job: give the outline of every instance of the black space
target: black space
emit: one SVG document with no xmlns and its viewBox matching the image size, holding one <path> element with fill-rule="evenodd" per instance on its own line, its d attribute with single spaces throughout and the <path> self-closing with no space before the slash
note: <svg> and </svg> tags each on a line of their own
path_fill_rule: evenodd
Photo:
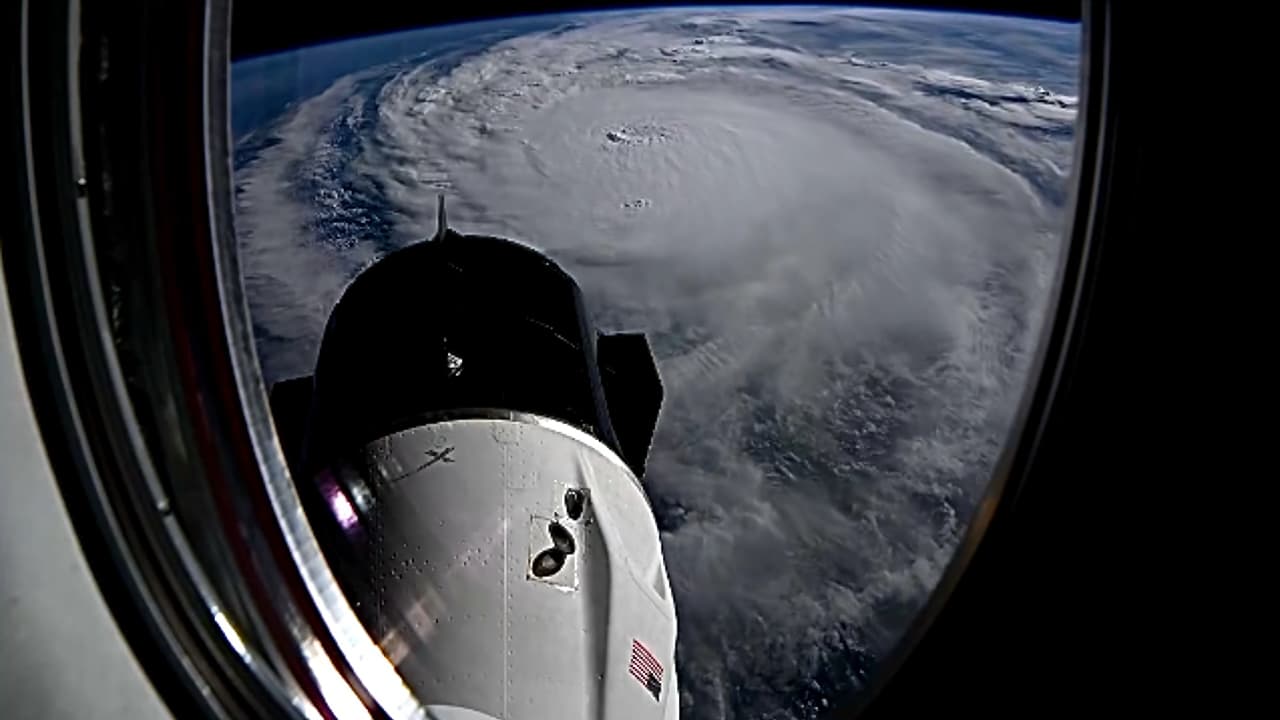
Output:
<svg viewBox="0 0 1280 720">
<path fill-rule="evenodd" d="M 359 0 L 354 11 L 338 12 L 317 8 L 314 3 L 298 0 L 267 0 L 258 2 L 237 2 L 233 4 L 232 55 L 236 60 L 330 41 L 421 27 L 510 16 L 589 10 L 635 8 L 686 4 L 704 7 L 721 3 L 572 2 L 520 3 L 479 0 L 461 4 L 412 3 L 394 0 Z M 866 6 L 958 10 L 1074 21 L 1081 17 L 1080 3 L 1068 0 L 959 2 L 939 1 L 913 3 L 880 0 L 866 3 L 834 3 L 808 2 L 803 5 Z M 785 4 L 778 2 L 747 2 L 727 3 L 732 6 Z"/>
</svg>

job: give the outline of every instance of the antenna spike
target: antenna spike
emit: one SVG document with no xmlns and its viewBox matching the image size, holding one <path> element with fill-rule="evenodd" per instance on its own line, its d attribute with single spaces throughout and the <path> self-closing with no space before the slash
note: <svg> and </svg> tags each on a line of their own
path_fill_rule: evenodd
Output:
<svg viewBox="0 0 1280 720">
<path fill-rule="evenodd" d="M 445 197 L 443 193 L 437 194 L 437 230 L 433 239 L 438 240 L 443 239 L 448 229 L 445 202 Z"/>
</svg>

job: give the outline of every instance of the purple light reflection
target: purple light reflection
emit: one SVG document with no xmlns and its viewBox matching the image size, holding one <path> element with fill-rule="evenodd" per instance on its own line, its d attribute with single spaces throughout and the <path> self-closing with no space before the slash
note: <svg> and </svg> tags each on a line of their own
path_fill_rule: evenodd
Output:
<svg viewBox="0 0 1280 720">
<path fill-rule="evenodd" d="M 320 489 L 339 524 L 347 534 L 358 534 L 360 529 L 360 519 L 352 504 L 328 470 L 323 470 L 316 476 Z"/>
</svg>

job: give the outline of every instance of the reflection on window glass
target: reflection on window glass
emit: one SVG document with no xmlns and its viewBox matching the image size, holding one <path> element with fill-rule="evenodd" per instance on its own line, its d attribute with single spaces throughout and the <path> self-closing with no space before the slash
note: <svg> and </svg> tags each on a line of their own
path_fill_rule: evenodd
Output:
<svg viewBox="0 0 1280 720">
<path fill-rule="evenodd" d="M 657 523 L 679 620 L 677 661 L 681 715 L 688 718 L 809 718 L 864 682 L 920 609 L 967 527 L 1011 424 L 1042 323 L 1060 247 L 1076 113 L 1079 25 L 1025 19 L 884 10 L 651 10 L 514 19 L 362 39 L 238 62 L 232 72 L 236 221 L 259 353 L 268 383 L 311 373 L 328 314 L 347 283 L 374 260 L 435 233 L 437 193 L 448 196 L 450 224 L 461 231 L 518 239 L 543 250 L 575 277 L 600 329 L 647 331 L 666 393 L 644 481 Z"/>
</svg>

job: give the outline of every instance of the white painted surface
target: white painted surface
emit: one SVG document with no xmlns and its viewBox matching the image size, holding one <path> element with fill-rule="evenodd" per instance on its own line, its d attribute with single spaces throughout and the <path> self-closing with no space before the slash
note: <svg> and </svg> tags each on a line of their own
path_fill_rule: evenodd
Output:
<svg viewBox="0 0 1280 720">
<path fill-rule="evenodd" d="M 367 445 L 362 463 L 380 499 L 371 530 L 381 535 L 372 570 L 379 581 L 376 635 L 411 687 L 426 701 L 510 719 L 559 719 L 660 720 L 679 716 L 674 663 L 676 620 L 654 517 L 635 477 L 612 452 L 587 435 L 559 422 L 470 419 L 436 423 L 405 431 Z M 530 563 L 539 552 L 552 546 L 548 526 L 553 520 L 570 531 L 577 547 L 562 571 L 546 579 L 532 576 Z M 642 642 L 662 665 L 662 689 L 657 699 L 629 672 L 633 639 Z M 589 492 L 585 513 L 577 520 L 568 519 L 563 498 L 570 487 Z"/>
<path fill-rule="evenodd" d="M 4 279 L 0 273 L 0 614 L 0 715 L 8 720 L 101 719 L 148 720 L 170 716 L 130 651 L 98 591 L 66 515 L 42 445 L 20 369 Z"/>
</svg>

